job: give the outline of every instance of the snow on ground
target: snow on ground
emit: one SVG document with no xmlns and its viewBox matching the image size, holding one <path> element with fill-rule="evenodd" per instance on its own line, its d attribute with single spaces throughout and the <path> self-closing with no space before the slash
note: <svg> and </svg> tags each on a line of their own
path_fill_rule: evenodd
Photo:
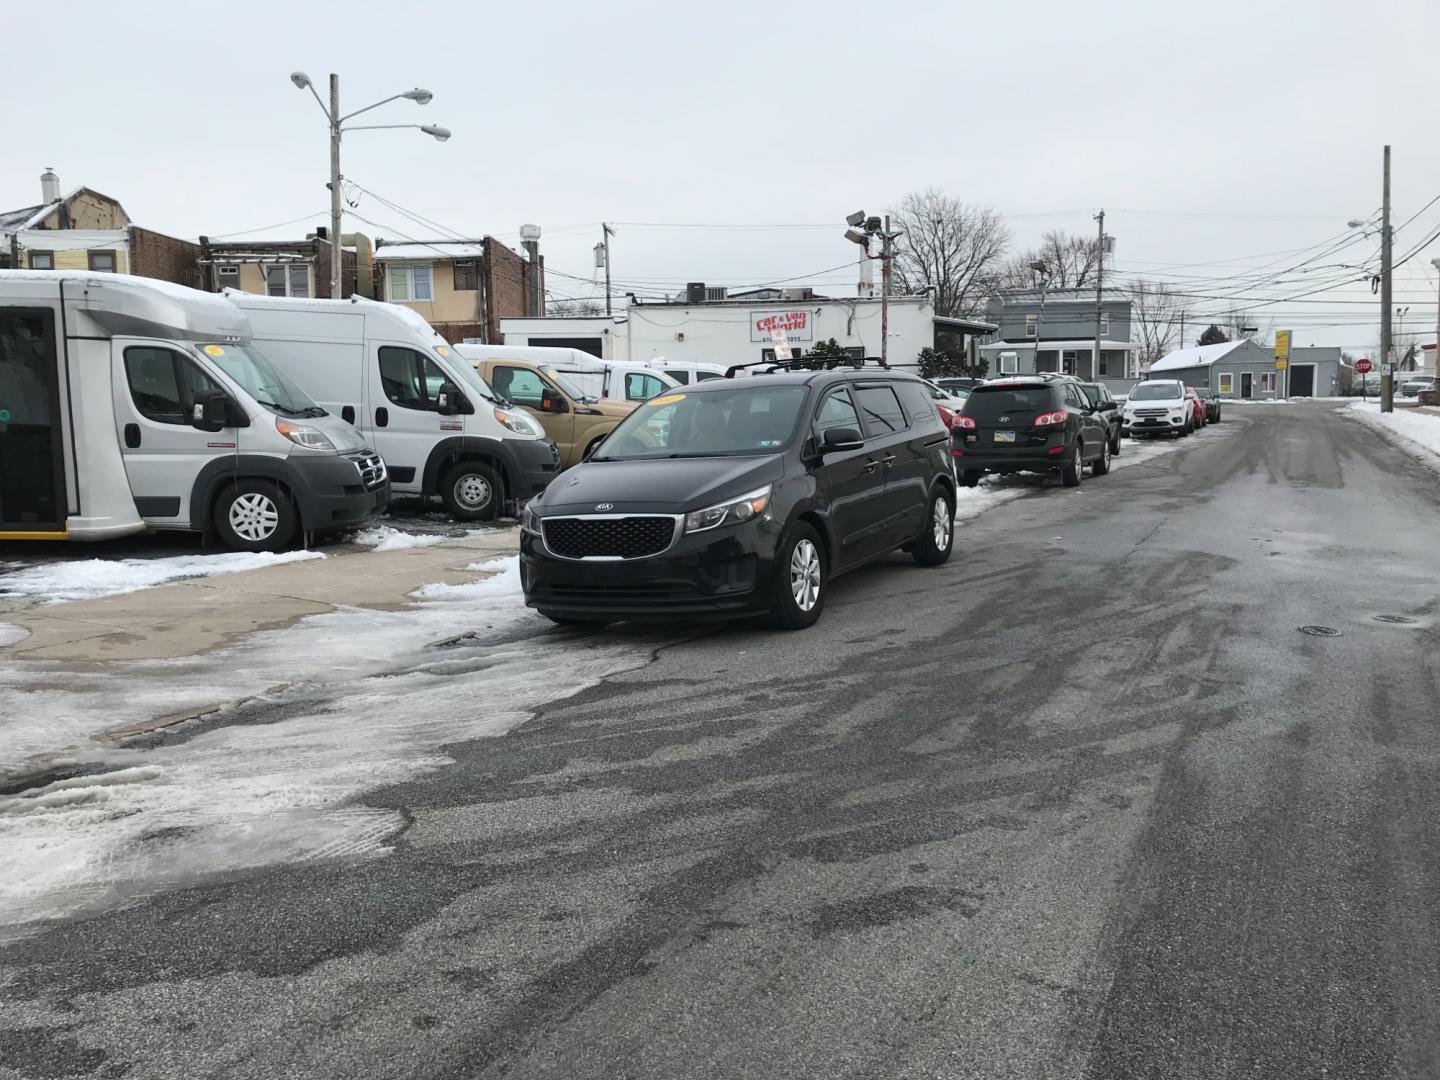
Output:
<svg viewBox="0 0 1440 1080">
<path fill-rule="evenodd" d="M 97 559 L 54 562 L 26 568 L 0 577 L 0 595 L 39 596 L 55 603 L 128 593 L 170 582 L 238 572 L 290 562 L 324 558 L 321 552 L 295 551 L 276 554 L 235 552 L 210 555 L 189 555 L 152 559 Z"/>
<path fill-rule="evenodd" d="M 277 863 L 381 856 L 405 823 L 399 813 L 358 803 L 363 792 L 407 780 L 450 763 L 442 748 L 449 743 L 504 733 L 528 718 L 537 707 L 648 661 L 655 638 L 622 631 L 578 643 L 523 606 L 516 558 L 485 565 L 498 576 L 423 599 L 417 607 L 396 613 L 341 608 L 204 657 L 110 665 L 103 672 L 36 661 L 0 662 L 0 774 L 37 752 L 73 746 L 72 756 L 95 773 L 63 779 L 0 800 L 0 941 L 38 928 L 41 920 L 93 912 L 160 891 Z M 255 720 L 205 729 L 203 720 L 156 737 L 150 749 L 108 747 L 86 739 L 98 729 L 252 695 Z M 474 635 L 443 647 L 434 644 L 468 632 Z"/>
<path fill-rule="evenodd" d="M 1410 446 L 1423 452 L 1432 465 L 1440 466 L 1430 455 L 1440 456 L 1440 415 L 1408 407 L 1388 414 L 1381 413 L 1379 402 L 1352 402 L 1348 415 L 1369 425 L 1380 429 Z"/>
<path fill-rule="evenodd" d="M 407 533 L 387 525 L 381 525 L 358 531 L 347 538 L 350 542 L 370 548 L 374 551 L 381 552 L 435 546 L 453 538 L 446 534 L 423 534 Z"/>
<path fill-rule="evenodd" d="M 0 649 L 17 643 L 23 640 L 29 635 L 29 631 L 22 627 L 7 623 L 0 623 Z"/>
<path fill-rule="evenodd" d="M 1171 437 L 1159 438 L 1151 437 L 1139 440 L 1131 439 L 1122 440 L 1122 451 L 1120 456 L 1111 458 L 1111 470 L 1136 465 L 1199 443 L 1210 438 L 1218 437 L 1224 429 L 1223 421 L 1218 427 L 1210 426 L 1198 430 L 1186 438 Z"/>
</svg>

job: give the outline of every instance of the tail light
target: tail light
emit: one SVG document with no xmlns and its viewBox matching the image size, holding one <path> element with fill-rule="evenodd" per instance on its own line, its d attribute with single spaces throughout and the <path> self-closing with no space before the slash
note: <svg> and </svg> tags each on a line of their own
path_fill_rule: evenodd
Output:
<svg viewBox="0 0 1440 1080">
<path fill-rule="evenodd" d="M 1062 426 L 1068 421 L 1068 414 L 1063 410 L 1059 410 L 1040 414 L 1034 419 L 1034 427 L 1057 426 Z"/>
<path fill-rule="evenodd" d="M 955 423 L 955 415 L 952 411 L 941 405 L 936 406 L 940 418 L 947 428 L 953 430 Z"/>
<path fill-rule="evenodd" d="M 977 424 L 974 418 L 961 414 L 955 416 L 954 422 L 954 426 L 962 430 L 972 431 L 977 429 Z"/>
</svg>

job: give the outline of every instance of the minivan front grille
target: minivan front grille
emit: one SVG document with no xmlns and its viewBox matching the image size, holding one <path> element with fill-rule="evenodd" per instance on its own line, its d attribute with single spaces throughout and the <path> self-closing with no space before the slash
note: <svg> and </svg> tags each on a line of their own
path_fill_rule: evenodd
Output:
<svg viewBox="0 0 1440 1080">
<path fill-rule="evenodd" d="M 541 522 L 546 546 L 553 554 L 566 559 L 637 559 L 658 555 L 670 546 L 676 535 L 680 519 L 672 515 L 593 515 L 589 516 L 545 518 Z"/>
<path fill-rule="evenodd" d="M 373 451 L 368 448 L 348 456 L 360 472 L 366 490 L 373 490 L 383 485 L 388 479 L 386 466 L 382 458 Z"/>
</svg>

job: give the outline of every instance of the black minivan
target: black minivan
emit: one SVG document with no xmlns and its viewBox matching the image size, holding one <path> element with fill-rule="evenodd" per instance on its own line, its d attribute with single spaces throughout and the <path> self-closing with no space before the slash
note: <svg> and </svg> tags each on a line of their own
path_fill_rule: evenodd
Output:
<svg viewBox="0 0 1440 1080">
<path fill-rule="evenodd" d="M 833 577 L 899 548 L 923 565 L 943 564 L 951 551 L 956 491 L 948 434 L 922 382 L 910 375 L 859 367 L 714 379 L 645 401 L 582 463 L 564 473 L 527 505 L 522 518 L 520 569 L 527 604 L 558 623 L 591 623 L 640 618 L 730 618 L 764 613 L 780 628 L 807 628 L 819 618 Z"/>
</svg>

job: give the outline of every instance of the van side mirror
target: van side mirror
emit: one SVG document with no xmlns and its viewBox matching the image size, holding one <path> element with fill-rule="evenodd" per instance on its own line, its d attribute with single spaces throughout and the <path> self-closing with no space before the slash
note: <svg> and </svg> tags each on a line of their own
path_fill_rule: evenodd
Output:
<svg viewBox="0 0 1440 1080">
<path fill-rule="evenodd" d="M 565 400 L 551 390 L 547 389 L 543 391 L 539 407 L 541 412 L 554 413 L 564 413 L 568 411 L 568 405 Z"/>
<path fill-rule="evenodd" d="M 436 398 L 437 412 L 441 415 L 450 415 L 463 414 L 467 411 L 462 403 L 469 404 L 463 394 L 453 383 L 443 382 L 439 387 Z"/>
<path fill-rule="evenodd" d="M 835 452 L 855 450 L 863 447 L 864 443 L 860 433 L 855 429 L 843 427 L 826 429 L 823 438 L 823 451 L 828 452 Z"/>
<path fill-rule="evenodd" d="M 222 390 L 213 389 L 198 391 L 195 396 L 191 420 L 192 426 L 199 430 L 210 432 L 217 432 L 233 424 L 230 397 Z"/>
</svg>

